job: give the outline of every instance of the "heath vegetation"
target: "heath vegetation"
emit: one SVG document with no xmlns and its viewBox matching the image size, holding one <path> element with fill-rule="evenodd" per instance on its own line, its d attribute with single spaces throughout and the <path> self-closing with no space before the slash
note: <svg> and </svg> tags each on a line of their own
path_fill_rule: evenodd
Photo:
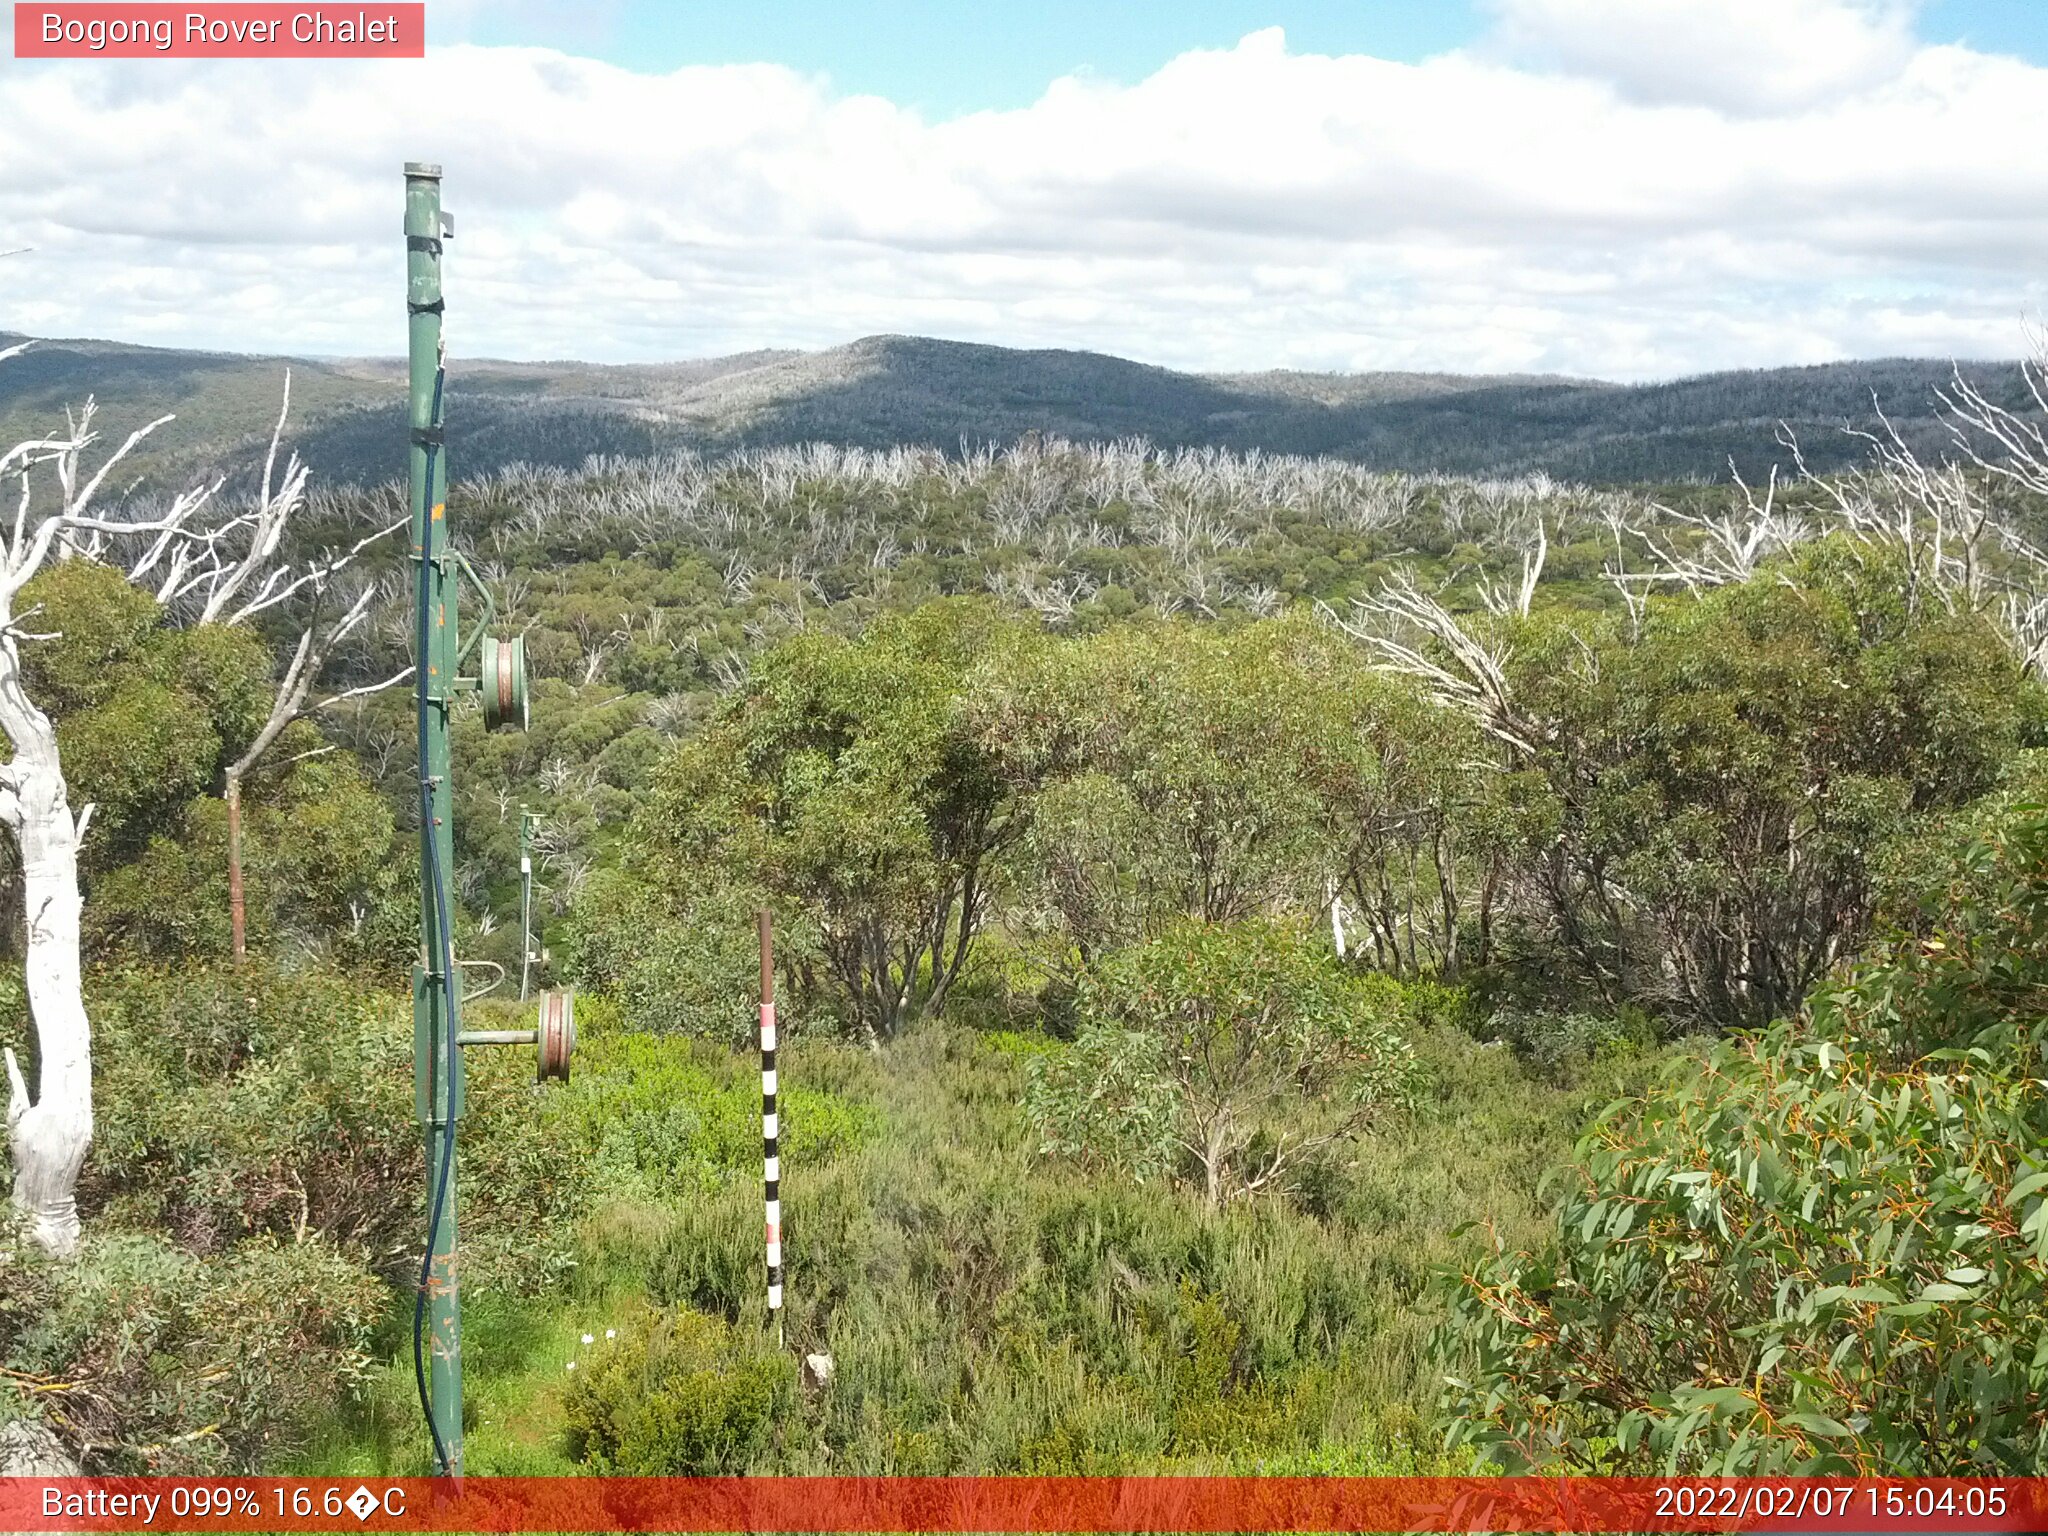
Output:
<svg viewBox="0 0 2048 1536">
<path fill-rule="evenodd" d="M 1881 431 L 1844 470 L 1785 440 L 1783 475 L 1650 489 L 1380 472 L 1333 458 L 1030 437 L 1005 450 L 791 446 L 492 469 L 454 487 L 451 519 L 541 678 L 524 735 L 456 719 L 458 949 L 475 983 L 519 963 L 519 811 L 533 809 L 543 979 L 582 989 L 575 1078 L 543 1093 L 522 1056 L 475 1054 L 460 1182 L 475 1472 L 1756 1471 L 2036 1471 L 2048 1453 L 2048 1117 L 2039 1044 L 2047 873 L 2047 444 L 2038 410 L 1954 383 L 1955 460 Z M 203 509 L 147 495 L 90 516 L 48 459 L 93 462 L 84 438 L 31 444 L 0 681 L 41 718 L 76 861 L 78 1001 L 91 1023 L 90 1145 L 75 1173 L 76 1244 L 29 1223 L 0 1232 L 0 1419 L 39 1419 L 89 1471 L 425 1470 L 407 1334 L 425 1191 L 409 1081 L 418 791 L 404 675 L 410 621 L 394 491 L 282 479 Z M 16 1163 L 47 1043 L 36 810 L 8 802 L 0 1037 L 16 1055 Z M 787 1347 L 765 1329 L 752 914 L 767 907 L 780 932 Z M 282 561 L 275 604 L 213 604 L 129 545 L 215 515 L 211 547 Z M 522 1021 L 500 987 L 471 1013 L 500 1028 Z"/>
</svg>

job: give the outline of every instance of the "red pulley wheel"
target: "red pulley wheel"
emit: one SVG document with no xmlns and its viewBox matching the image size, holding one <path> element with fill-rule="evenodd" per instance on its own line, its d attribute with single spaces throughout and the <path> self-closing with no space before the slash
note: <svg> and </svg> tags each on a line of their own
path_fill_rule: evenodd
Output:
<svg viewBox="0 0 2048 1536">
<path fill-rule="evenodd" d="M 564 989 L 544 992 L 539 999 L 538 1034 L 538 1079 L 567 1081 L 570 1074 L 570 1062 L 575 1040 L 573 992 Z"/>
<path fill-rule="evenodd" d="M 486 727 L 493 730 L 509 726 L 523 731 L 528 725 L 529 698 L 523 635 L 503 640 L 487 635 L 482 638 L 479 651 L 480 673 L 479 684 Z"/>
</svg>

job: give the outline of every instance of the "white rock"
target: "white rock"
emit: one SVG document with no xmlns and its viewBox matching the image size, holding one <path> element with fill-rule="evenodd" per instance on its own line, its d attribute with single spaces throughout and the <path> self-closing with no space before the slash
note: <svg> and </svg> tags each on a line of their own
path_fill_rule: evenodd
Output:
<svg viewBox="0 0 2048 1536">
<path fill-rule="evenodd" d="M 58 1437 L 47 1425 L 30 1420 L 14 1419 L 0 1425 L 0 1477 L 77 1477 L 80 1469 L 67 1453 Z"/>
</svg>

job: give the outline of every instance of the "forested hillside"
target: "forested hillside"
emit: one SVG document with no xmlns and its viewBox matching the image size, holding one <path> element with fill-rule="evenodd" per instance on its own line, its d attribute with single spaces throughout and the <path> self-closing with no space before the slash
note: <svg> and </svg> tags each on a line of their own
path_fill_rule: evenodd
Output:
<svg viewBox="0 0 2048 1536">
<path fill-rule="evenodd" d="M 1160 446 L 1339 457 L 1376 470 L 1497 477 L 1537 473 L 1594 484 L 1724 480 L 1731 460 L 1752 480 L 1790 461 L 1778 438 L 1781 422 L 1795 431 L 1815 468 L 1851 465 L 1864 449 L 1842 429 L 1879 430 L 1879 406 L 1919 451 L 1944 448 L 1934 391 L 1952 382 L 1948 361 L 1897 359 L 1717 374 L 1637 387 L 1550 377 L 1377 373 L 1192 375 L 1087 352 L 1023 350 L 885 335 L 819 353 L 757 352 L 698 362 L 623 366 L 462 362 L 450 376 L 450 440 L 456 461 L 473 474 L 524 464 L 577 470 L 589 458 L 818 443 L 874 449 L 1006 445 L 1032 433 L 1098 442 L 1140 437 Z M 161 411 L 178 411 L 182 429 L 136 461 L 168 485 L 217 465 L 249 463 L 269 429 L 284 363 L 294 368 L 301 447 L 326 484 L 375 484 L 393 475 L 401 432 L 403 369 L 391 361 L 252 358 L 56 340 L 25 353 L 0 380 L 0 428 L 11 440 L 92 391 L 122 431 Z M 2013 363 L 1967 363 L 1964 370 L 2003 405 L 2022 405 L 2025 391 Z"/>
<path fill-rule="evenodd" d="M 879 342 L 818 359 L 758 358 L 713 379 L 631 375 L 649 423 L 701 388 L 775 434 L 848 440 L 505 467 L 620 411 L 584 373 L 497 369 L 497 395 L 459 393 L 449 525 L 538 676 L 529 730 L 488 731 L 473 700 L 455 709 L 457 948 L 485 1028 L 531 1021 L 491 972 L 518 973 L 519 813 L 534 811 L 545 982 L 576 986 L 582 1038 L 567 1085 L 536 1085 L 527 1053 L 473 1051 L 459 1195 L 474 1473 L 1392 1471 L 2001 1472 L 2038 1469 L 2048 1445 L 2048 1167 L 2039 920 L 2048 888 L 2048 558 L 2028 539 L 2048 505 L 2048 449 L 1997 386 L 1954 418 L 1985 456 L 1944 467 L 1893 441 L 1853 469 L 1651 491 L 1550 476 L 1392 473 L 1381 465 L 1485 453 L 1595 478 L 1708 473 L 1738 434 L 1833 410 L 1874 375 L 1815 371 L 1788 412 L 1765 374 L 1638 390 L 1527 381 L 1195 380 L 1107 360 Z M 23 1232 L 0 1243 L 0 1420 L 32 1422 L 89 1471 L 426 1471 L 409 1335 L 426 1199 L 411 1087 L 419 774 L 405 674 L 414 622 L 384 408 L 337 404 L 374 366 L 296 373 L 310 486 L 264 472 L 260 438 L 215 507 L 145 491 L 92 518 L 46 464 L 0 575 L 15 620 L 0 650 L 61 751 L 77 852 L 94 1104 L 73 1255 Z M 754 912 L 779 929 L 786 1348 L 765 1327 Z M 24 1125 L 40 1012 L 15 797 L 0 1038 L 25 1064 L 9 1123 Z M 133 377 L 211 403 L 223 425 L 159 447 L 159 474 L 275 417 L 251 364 Z M 227 784 L 233 779 L 246 944 L 236 955 Z M 61 358 L 12 399 L 76 396 Z"/>
</svg>

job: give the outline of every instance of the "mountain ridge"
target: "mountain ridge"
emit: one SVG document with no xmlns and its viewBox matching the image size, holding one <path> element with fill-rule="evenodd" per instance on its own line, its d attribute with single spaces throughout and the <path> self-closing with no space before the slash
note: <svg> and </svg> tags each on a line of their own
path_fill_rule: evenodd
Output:
<svg viewBox="0 0 2048 1536">
<path fill-rule="evenodd" d="M 1082 349 L 1023 349 L 882 332 L 817 352 L 759 349 L 706 359 L 626 364 L 478 359 L 453 362 L 449 387 L 450 457 L 459 474 L 483 473 L 516 461 L 574 468 L 593 455 L 711 451 L 812 440 L 876 449 L 908 444 L 956 452 L 964 443 L 1009 442 L 1030 433 L 1080 439 L 1143 438 L 1160 446 L 1334 455 L 1388 470 L 1491 476 L 1537 473 L 1594 483 L 1723 479 L 1731 462 L 1750 475 L 1786 458 L 1776 439 L 1781 420 L 1799 433 L 1818 467 L 1860 458 L 1861 446 L 1835 429 L 1877 427 L 1873 395 L 1916 447 L 1940 447 L 1931 394 L 1959 366 L 2017 405 L 2021 383 L 2015 362 L 1884 358 L 1784 368 L 1729 370 L 1646 384 L 1535 374 L 1471 375 L 1423 371 L 1190 373 Z M 393 478 L 402 468 L 403 359 L 289 356 L 154 347 L 90 338 L 44 338 L 0 367 L 0 428 L 13 440 L 61 423 L 63 408 L 95 393 L 108 438 L 170 410 L 180 418 L 150 441 L 136 468 L 153 480 L 232 463 L 269 434 L 287 367 L 293 378 L 292 440 L 320 478 L 359 484 Z M 30 338 L 0 332 L 0 346 Z"/>
</svg>

